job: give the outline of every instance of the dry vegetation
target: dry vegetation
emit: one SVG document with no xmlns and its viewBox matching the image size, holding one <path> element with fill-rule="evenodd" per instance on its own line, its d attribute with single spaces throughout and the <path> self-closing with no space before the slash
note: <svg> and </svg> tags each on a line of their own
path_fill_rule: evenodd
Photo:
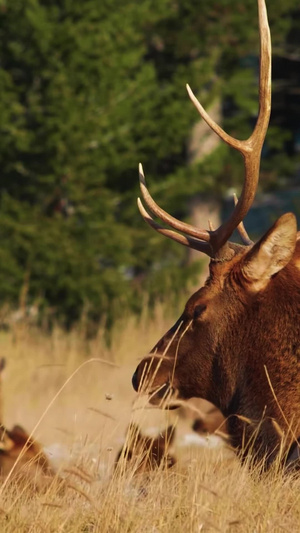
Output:
<svg viewBox="0 0 300 533">
<path fill-rule="evenodd" d="M 4 421 L 8 426 L 20 423 L 48 448 L 65 481 L 63 485 L 56 479 L 37 492 L 28 482 L 18 483 L 11 478 L 0 489 L 0 532 L 59 532 L 144 533 L 217 531 L 226 532 L 300 532 L 300 480 L 273 470 L 268 475 L 259 476 L 259 472 L 241 466 L 235 457 L 225 449 L 210 449 L 191 447 L 180 448 L 178 443 L 187 427 L 177 416 L 176 412 L 168 413 L 145 408 L 141 403 L 134 403 L 136 396 L 131 387 L 131 375 L 138 359 L 149 349 L 172 322 L 172 317 L 167 317 L 163 307 L 158 307 L 154 317 L 142 316 L 139 326 L 130 316 L 125 323 L 116 325 L 110 348 L 106 347 L 100 327 L 98 337 L 90 341 L 84 340 L 83 326 L 68 334 L 56 329 L 48 337 L 23 325 L 0 335 L 0 356 L 7 357 L 7 368 L 3 376 Z M 145 428 L 155 425 L 162 427 L 178 420 L 176 452 L 178 462 L 172 469 L 134 476 L 134 464 L 127 468 L 123 465 L 114 471 L 114 462 L 129 422 L 132 418 Z"/>
</svg>

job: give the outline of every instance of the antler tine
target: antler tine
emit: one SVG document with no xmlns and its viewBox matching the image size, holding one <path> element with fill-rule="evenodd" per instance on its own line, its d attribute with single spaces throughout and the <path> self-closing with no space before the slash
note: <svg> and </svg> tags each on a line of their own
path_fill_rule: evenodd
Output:
<svg viewBox="0 0 300 533">
<path fill-rule="evenodd" d="M 219 126 L 208 115 L 191 90 L 188 85 L 187 88 L 190 98 L 202 117 L 213 130 L 228 144 L 242 153 L 244 159 L 245 177 L 242 193 L 230 217 L 216 230 L 203 230 L 178 220 L 159 207 L 151 196 L 147 188 L 141 163 L 139 167 L 140 186 L 143 198 L 149 210 L 167 224 L 176 230 L 185 233 L 185 237 L 171 230 L 164 228 L 155 222 L 138 199 L 139 208 L 143 217 L 148 224 L 159 232 L 186 246 L 199 250 L 216 259 L 224 261 L 229 257 L 225 249 L 225 245 L 236 227 L 247 245 L 251 242 L 242 224 L 243 219 L 251 207 L 256 191 L 258 182 L 261 152 L 269 121 L 271 102 L 271 42 L 266 9 L 265 0 L 258 0 L 260 44 L 260 71 L 259 94 L 259 113 L 256 125 L 252 134 L 247 140 L 241 141 L 230 136 Z"/>
<path fill-rule="evenodd" d="M 167 229 L 156 223 L 153 219 L 145 209 L 139 197 L 137 201 L 138 208 L 142 216 L 147 223 L 154 229 L 158 232 L 165 236 L 170 238 L 175 241 L 188 247 L 196 250 L 202 252 L 211 257 L 213 255 L 213 251 L 209 243 L 205 242 L 198 241 L 192 237 L 184 236 L 174 231 Z"/>
<path fill-rule="evenodd" d="M 253 244 L 253 242 L 250 238 L 247 232 L 243 223 L 244 222 L 239 222 L 241 223 L 237 226 L 237 230 L 242 240 L 243 244 L 248 245 L 248 246 Z M 238 201 L 238 199 L 235 193 L 233 194 L 234 204 L 237 205 Z"/>
<path fill-rule="evenodd" d="M 230 218 L 215 231 L 210 234 L 210 242 L 216 253 L 221 249 L 230 237 L 234 230 L 241 222 L 251 207 L 256 192 L 259 175 L 260 159 L 261 151 L 267 130 L 270 115 L 271 101 L 271 41 L 265 2 L 265 0 L 258 0 L 260 44 L 260 73 L 259 96 L 259 114 L 255 128 L 251 136 L 247 140 L 241 141 L 234 138 L 229 135 L 210 118 L 191 90 L 187 85 L 188 94 L 201 116 L 214 131 L 228 144 L 242 153 L 244 158 L 245 174 L 245 178 L 241 196 Z"/>
<path fill-rule="evenodd" d="M 212 130 L 224 141 L 231 146 L 242 152 L 246 150 L 245 149 L 243 143 L 245 141 L 240 141 L 232 137 L 223 130 L 209 115 L 199 101 L 188 84 L 186 84 L 186 88 L 189 96 L 191 100 L 201 116 Z"/>
<path fill-rule="evenodd" d="M 174 217 L 169 214 L 157 205 L 150 194 L 147 187 L 143 170 L 142 164 L 140 162 L 139 167 L 139 175 L 140 187 L 142 195 L 146 205 L 152 213 L 173 228 L 184 233 L 188 235 L 207 242 L 210 240 L 210 232 L 206 230 L 201 230 L 196 227 L 178 220 Z"/>
<path fill-rule="evenodd" d="M 208 220 L 209 230 L 212 231 L 214 231 L 214 227 L 212 222 L 209 218 Z"/>
</svg>

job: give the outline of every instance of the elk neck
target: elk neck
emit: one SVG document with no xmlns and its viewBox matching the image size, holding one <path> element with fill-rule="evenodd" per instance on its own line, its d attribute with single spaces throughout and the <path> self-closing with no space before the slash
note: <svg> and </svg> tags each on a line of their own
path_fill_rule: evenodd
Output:
<svg viewBox="0 0 300 533">
<path fill-rule="evenodd" d="M 300 435 L 300 422 L 298 416 L 300 405 L 300 291 L 299 244 L 292 260 L 286 267 L 273 277 L 265 290 L 253 296 L 252 300 L 247 302 L 242 313 L 238 313 L 236 327 L 231 332 L 231 342 L 223 343 L 223 351 L 220 357 L 218 356 L 214 365 L 214 383 L 220 384 L 211 400 L 219 407 L 228 421 L 233 444 L 241 442 L 241 433 L 246 431 L 244 425 L 235 415 L 242 415 L 258 425 L 263 417 L 267 419 L 262 425 L 260 447 L 264 447 L 263 441 L 269 442 L 264 448 L 270 448 L 270 442 L 276 443 L 278 436 L 269 420 L 275 418 L 284 432 L 288 430 L 286 421 L 292 425 L 294 434 Z M 251 428 L 247 428 L 247 432 L 251 433 Z"/>
</svg>

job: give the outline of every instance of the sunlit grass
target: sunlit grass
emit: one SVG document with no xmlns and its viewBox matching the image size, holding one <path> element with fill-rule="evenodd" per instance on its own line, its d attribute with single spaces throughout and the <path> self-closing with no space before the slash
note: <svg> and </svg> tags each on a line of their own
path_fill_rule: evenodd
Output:
<svg viewBox="0 0 300 533">
<path fill-rule="evenodd" d="M 173 533 L 207 531 L 267 532 L 300 531 L 300 480 L 283 474 L 276 466 L 267 475 L 240 463 L 227 449 L 212 449 L 189 447 L 179 448 L 180 435 L 187 427 L 186 421 L 184 428 L 175 411 L 170 413 L 144 408 L 143 403 L 135 404 L 136 395 L 131 387 L 131 375 L 138 361 L 172 324 L 172 318 L 166 307 L 160 305 L 150 319 L 146 311 L 139 322 L 132 316 L 116 326 L 110 347 L 105 344 L 102 328 L 94 339 L 86 340 L 82 327 L 67 334 L 57 327 L 48 335 L 22 325 L 0 335 L 0 356 L 6 356 L 8 366 L 3 375 L 4 422 L 8 427 L 18 422 L 30 432 L 44 415 L 34 435 L 56 455 L 56 464 L 64 481 L 55 479 L 41 491 L 33 490 L 32 485 L 17 483 L 11 478 L 0 492 L 0 532 L 101 532 L 105 533 L 130 532 Z M 154 472 L 135 475 L 135 464 L 124 464 L 115 470 L 113 466 L 131 418 L 138 422 L 144 430 L 154 425 L 161 428 L 172 422 L 177 424 L 177 441 L 172 449 L 177 457 L 177 464 L 169 470 L 161 468 Z M 92 360 L 80 368 L 70 380 L 71 375 L 87 360 Z"/>
</svg>

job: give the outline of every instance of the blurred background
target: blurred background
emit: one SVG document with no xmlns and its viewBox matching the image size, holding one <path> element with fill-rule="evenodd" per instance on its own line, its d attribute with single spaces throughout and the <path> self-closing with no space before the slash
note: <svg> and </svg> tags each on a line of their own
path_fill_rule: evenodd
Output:
<svg viewBox="0 0 300 533">
<path fill-rule="evenodd" d="M 244 138 L 250 135 L 258 113 L 258 75 L 259 61 L 257 7 L 254 0 L 180 0 L 16 0 L 12 2 L 0 0 L 0 243 L 0 318 L 2 329 L 24 317 L 49 331 L 55 323 L 68 330 L 79 324 L 84 325 L 87 336 L 93 336 L 101 323 L 107 336 L 118 319 L 130 312 L 139 316 L 145 307 L 166 300 L 173 305 L 191 284 L 196 284 L 202 267 L 200 256 L 190 255 L 187 250 L 151 231 L 141 218 L 136 207 L 138 192 L 138 162 L 142 162 L 151 192 L 158 203 L 176 217 L 206 226 L 208 217 L 218 220 L 227 216 L 232 207 L 232 191 L 239 193 L 244 176 L 241 156 L 219 142 L 203 123 L 187 96 L 185 84 L 189 84 L 208 111 L 233 136 Z M 282 211 L 292 210 L 299 215 L 300 198 L 300 9 L 298 0 L 272 0 L 268 6 L 273 45 L 273 97 L 271 122 L 263 151 L 259 192 L 252 213 L 247 217 L 246 226 L 253 237 L 258 237 Z"/>
</svg>

